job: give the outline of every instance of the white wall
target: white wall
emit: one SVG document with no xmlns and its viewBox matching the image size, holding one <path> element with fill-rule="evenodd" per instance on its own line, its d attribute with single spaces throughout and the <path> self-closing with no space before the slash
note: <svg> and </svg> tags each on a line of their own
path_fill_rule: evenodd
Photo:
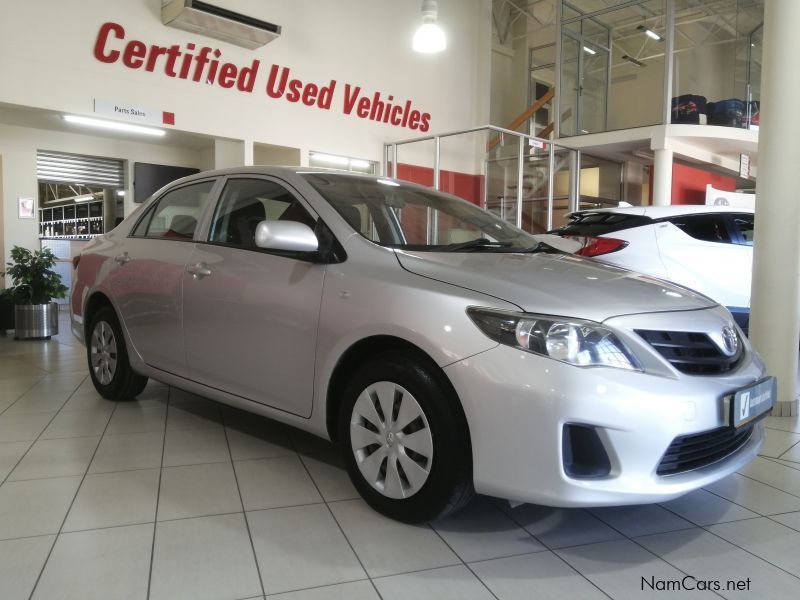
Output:
<svg viewBox="0 0 800 600">
<path fill-rule="evenodd" d="M 110 138 L 75 134 L 0 124 L 0 154 L 3 158 L 2 164 L 3 228 L 5 263 L 9 258 L 11 248 L 15 245 L 38 249 L 38 219 L 18 219 L 16 200 L 20 197 L 38 197 L 38 185 L 36 171 L 36 150 L 60 151 L 128 160 L 126 204 L 126 214 L 135 208 L 132 198 L 132 166 L 135 161 L 199 168 L 209 168 L 201 151 L 164 145 L 123 141 Z"/>
<path fill-rule="evenodd" d="M 420 136 L 422 132 L 343 114 L 344 85 L 360 86 L 364 95 L 393 95 L 397 104 L 410 100 L 414 108 L 431 114 L 428 134 L 472 127 L 489 122 L 491 15 L 489 0 L 439 0 L 439 19 L 448 36 L 448 50 L 436 55 L 415 54 L 409 46 L 414 29 L 421 23 L 420 4 L 417 0 L 291 0 L 216 0 L 217 5 L 283 26 L 281 37 L 253 51 L 161 24 L 160 0 L 84 0 L 78 3 L 55 0 L 31 2 L 4 2 L 0 22 L 0 103 L 92 116 L 95 99 L 174 112 L 176 129 L 228 139 L 298 148 L 305 164 L 309 149 L 381 161 L 383 143 Z M 96 59 L 93 51 L 101 25 L 109 20 L 125 27 L 125 40 L 112 39 L 107 47 L 121 51 L 130 40 L 161 46 L 179 45 L 183 52 L 188 42 L 221 50 L 222 59 L 240 67 L 261 61 L 252 93 L 167 76 L 161 60 L 153 72 L 125 67 L 121 59 L 109 65 Z M 132 159 L 136 150 L 87 136 L 59 137 L 54 133 L 17 131 L 4 125 L 0 131 L 0 151 L 5 157 L 5 252 L 15 243 L 33 247 L 36 242 L 36 222 L 19 222 L 13 212 L 18 195 L 36 195 L 35 149 L 42 148 Z M 292 78 L 325 86 L 337 81 L 332 107 L 326 110 L 267 96 L 266 83 L 272 64 L 290 68 Z M 207 164 L 216 156 L 213 147 L 192 156 L 190 162 Z M 138 153 L 140 161 L 159 162 L 155 151 Z M 186 156 L 172 160 L 162 159 L 167 164 L 185 164 Z"/>
</svg>

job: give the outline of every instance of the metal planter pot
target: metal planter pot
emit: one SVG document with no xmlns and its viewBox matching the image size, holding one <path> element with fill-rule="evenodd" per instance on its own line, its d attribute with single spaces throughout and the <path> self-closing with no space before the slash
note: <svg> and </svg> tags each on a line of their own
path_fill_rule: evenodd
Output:
<svg viewBox="0 0 800 600">
<path fill-rule="evenodd" d="M 15 339 L 20 340 L 43 339 L 48 339 L 53 335 L 58 335 L 58 303 L 52 302 L 47 304 L 31 305 L 15 305 Z"/>
</svg>

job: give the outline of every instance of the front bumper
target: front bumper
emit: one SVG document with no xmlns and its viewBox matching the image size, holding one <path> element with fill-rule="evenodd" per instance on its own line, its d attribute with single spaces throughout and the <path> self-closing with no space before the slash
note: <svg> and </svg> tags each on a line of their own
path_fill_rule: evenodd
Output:
<svg viewBox="0 0 800 600">
<path fill-rule="evenodd" d="M 694 376 L 678 373 L 665 362 L 658 365 L 644 373 L 611 368 L 580 368 L 502 345 L 444 368 L 460 398 L 469 424 L 473 451 L 473 472 L 476 491 L 516 501 L 567 507 L 623 505 L 665 501 L 709 484 L 743 467 L 757 454 L 763 442 L 763 424 L 756 423 L 747 443 L 718 461 L 690 471 L 664 476 L 655 474 L 665 452 L 676 437 L 714 430 L 728 425 L 728 412 L 723 397 L 765 376 L 764 365 L 747 344 L 745 355 L 734 371 L 715 376 Z M 585 425 L 595 430 L 611 463 L 609 473 L 600 477 L 574 478 L 565 473 L 562 436 L 565 424 Z"/>
</svg>

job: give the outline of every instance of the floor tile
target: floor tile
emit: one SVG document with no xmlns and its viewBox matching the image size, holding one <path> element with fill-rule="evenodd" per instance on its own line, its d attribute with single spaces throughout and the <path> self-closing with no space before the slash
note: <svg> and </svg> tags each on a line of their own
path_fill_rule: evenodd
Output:
<svg viewBox="0 0 800 600">
<path fill-rule="evenodd" d="M 89 473 L 94 473 L 157 468 L 161 466 L 163 441 L 163 433 L 136 433 L 138 434 L 104 435 L 89 469 Z"/>
<path fill-rule="evenodd" d="M 696 490 L 677 499 L 662 504 L 663 507 L 697 525 L 706 525 L 757 517 L 758 514 L 705 490 Z"/>
<path fill-rule="evenodd" d="M 113 408 L 122 404 L 101 397 L 93 388 L 85 390 L 80 387 L 69 399 L 64 405 L 61 410 L 63 412 L 93 410 L 99 410 Z"/>
<path fill-rule="evenodd" d="M 247 516 L 266 594 L 269 594 L 363 579 L 367 576 L 326 505 L 313 505 L 249 512 Z"/>
<path fill-rule="evenodd" d="M 42 440 L 36 441 L 9 476 L 9 480 L 17 480 L 78 475 L 84 475 L 101 437 L 88 437 Z"/>
<path fill-rule="evenodd" d="M 800 462 L 800 445 L 795 444 L 785 452 L 779 455 L 778 458 L 790 461 L 796 462 Z M 799 435 L 797 434 L 786 434 L 789 435 Z"/>
<path fill-rule="evenodd" d="M 68 477 L 11 482 L 7 482 L 0 486 L 0 539 L 5 539 L 57 533 L 71 504 L 80 483 L 82 477 Z"/>
<path fill-rule="evenodd" d="M 196 397 L 189 399 L 177 398 L 173 397 L 170 401 L 166 426 L 168 430 L 186 430 L 210 427 L 218 427 L 221 422 L 220 406 L 214 402 Z M 174 394 L 186 394 L 177 389 Z"/>
<path fill-rule="evenodd" d="M 158 520 L 164 520 L 238 512 L 242 512 L 242 505 L 232 465 L 228 462 L 165 468 L 162 471 L 158 510 Z"/>
<path fill-rule="evenodd" d="M 13 414 L 57 411 L 64 405 L 86 375 L 50 375 L 38 383 L 17 400 L 14 404 L 7 409 L 6 414 Z"/>
<path fill-rule="evenodd" d="M 339 584 L 273 595 L 269 596 L 269 600 L 381 600 L 370 581 L 361 581 Z"/>
<path fill-rule="evenodd" d="M 781 417 L 769 416 L 764 419 L 765 428 L 774 429 L 791 432 L 800 433 L 800 416 L 790 417 Z"/>
<path fill-rule="evenodd" d="M 64 525 L 64 531 L 81 530 L 152 522 L 155 518 L 159 479 L 159 469 L 151 469 L 86 475 Z"/>
<path fill-rule="evenodd" d="M 797 531 L 800 531 L 800 512 L 793 512 L 789 513 L 781 514 L 770 516 L 771 519 L 780 523 Z"/>
<path fill-rule="evenodd" d="M 319 491 L 325 500 L 329 502 L 359 498 L 359 494 L 353 485 L 344 465 L 342 458 L 338 452 L 324 457 L 315 455 L 299 454 L 301 460 L 310 474 Z M 336 452 L 332 445 L 331 451 Z"/>
<path fill-rule="evenodd" d="M 460 565 L 374 579 L 374 583 L 384 600 L 404 600 L 411 598 L 422 600 L 490 600 L 494 598 L 483 583 L 464 566 Z"/>
<path fill-rule="evenodd" d="M 706 487 L 711 492 L 759 514 L 768 515 L 800 510 L 800 498 L 787 493 L 737 473 Z"/>
<path fill-rule="evenodd" d="M 571 566 L 612 598 L 619 600 L 652 596 L 658 596 L 660 592 L 648 588 L 642 579 L 650 579 L 654 588 L 656 581 L 671 581 L 680 580 L 686 575 L 630 540 L 617 540 L 601 543 L 563 549 L 554 551 Z M 713 594 L 697 591 L 681 591 L 670 591 L 669 598 L 713 598 Z"/>
<path fill-rule="evenodd" d="M 212 428 L 167 430 L 164 448 L 164 466 L 177 466 L 218 462 L 230 462 L 230 455 L 223 427 L 216 425 Z"/>
<path fill-rule="evenodd" d="M 772 429 L 765 429 L 766 434 L 764 445 L 759 453 L 759 455 L 777 458 L 791 449 L 800 441 L 800 433 L 793 433 Z"/>
<path fill-rule="evenodd" d="M 114 406 L 106 408 L 82 411 L 61 411 L 51 422 L 41 435 L 40 439 L 51 439 L 76 437 L 99 436 L 103 434 L 109 421 Z"/>
<path fill-rule="evenodd" d="M 797 598 L 798 579 L 786 572 L 728 542 L 716 535 L 701 529 L 692 529 L 658 534 L 637 538 L 637 542 L 653 553 L 680 570 L 700 580 L 718 580 L 722 589 L 720 593 L 724 598 L 747 600 L 754 598 L 768 598 L 772 600 L 793 600 Z M 749 590 L 734 591 L 728 589 L 729 582 L 746 584 L 749 579 Z"/>
<path fill-rule="evenodd" d="M 157 523 L 153 561 L 150 600 L 177 600 L 185 598 L 191 600 L 236 600 L 262 594 L 255 561 L 243 514 L 234 514 L 161 522 Z"/>
<path fill-rule="evenodd" d="M 487 586 L 499 600 L 517 600 L 574 598 L 584 600 L 602 599 L 607 600 L 607 596 L 586 580 L 576 571 L 553 553 L 548 551 L 533 554 L 475 563 L 469 565 L 475 573 Z"/>
<path fill-rule="evenodd" d="M 789 493 L 800 497 L 800 470 L 794 469 L 777 463 L 762 457 L 757 457 L 740 471 L 741 474 Z"/>
<path fill-rule="evenodd" d="M 164 431 L 166 418 L 167 408 L 166 406 L 147 408 L 137 404 L 129 406 L 121 405 L 117 407 L 108 424 L 106 433 L 111 434 L 139 433 L 160 432 Z"/>
<path fill-rule="evenodd" d="M 22 442 L 6 442 L 0 443 L 0 482 L 5 479 L 32 444 L 29 440 Z"/>
<path fill-rule="evenodd" d="M 547 549 L 492 504 L 482 497 L 476 497 L 467 507 L 456 514 L 434 523 L 433 527 L 445 541 L 459 556 L 465 563 L 541 551 Z"/>
<path fill-rule="evenodd" d="M 619 533 L 583 509 L 568 509 L 545 507 L 527 504 L 510 509 L 507 503 L 503 503 L 508 514 L 547 547 L 552 548 L 558 548 L 618 539 L 624 537 Z"/>
<path fill-rule="evenodd" d="M 800 532 L 767 518 L 761 518 L 706 527 L 711 532 L 771 563 L 799 577 L 800 575 Z"/>
<path fill-rule="evenodd" d="M 0 541 L 0 597 L 5 600 L 28 599 L 30 595 L 55 539 L 55 535 Z"/>
<path fill-rule="evenodd" d="M 63 599 L 112 598 L 116 600 L 137 600 L 146 599 L 153 530 L 153 524 L 144 524 L 123 527 L 66 533 L 59 536 L 32 599 L 54 600 Z"/>
<path fill-rule="evenodd" d="M 250 427 L 246 430 L 225 426 L 232 456 L 234 460 L 242 460 L 277 457 L 296 454 L 288 438 L 276 428 L 267 428 L 261 429 L 256 426 Z"/>
<path fill-rule="evenodd" d="M 0 442 L 25 441 L 31 441 L 36 439 L 46 427 L 55 415 L 55 412 L 47 413 L 10 414 L 6 413 L 0 415 Z"/>
<path fill-rule="evenodd" d="M 654 504 L 645 505 L 591 509 L 592 514 L 599 518 L 628 537 L 632 537 L 681 529 L 692 528 L 693 524 Z"/>
<path fill-rule="evenodd" d="M 330 504 L 330 508 L 371 578 L 458 564 L 460 560 L 428 525 L 407 525 L 387 518 L 375 512 L 362 500 L 350 500 Z"/>
<path fill-rule="evenodd" d="M 299 459 L 295 456 L 234 462 L 244 505 L 246 511 L 322 502 L 322 499 Z"/>
</svg>

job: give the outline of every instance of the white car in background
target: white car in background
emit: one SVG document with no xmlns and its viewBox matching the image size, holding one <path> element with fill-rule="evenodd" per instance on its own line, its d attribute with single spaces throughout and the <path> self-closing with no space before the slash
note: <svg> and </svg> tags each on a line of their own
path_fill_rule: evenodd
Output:
<svg viewBox="0 0 800 600">
<path fill-rule="evenodd" d="M 674 205 L 666 206 L 626 207 L 578 211 L 568 215 L 570 222 L 553 232 L 583 242 L 583 247 L 577 254 L 594 257 L 608 263 L 671 281 L 698 291 L 727 307 L 743 330 L 747 331 L 749 318 L 754 220 L 754 209 L 723 206 Z"/>
</svg>

